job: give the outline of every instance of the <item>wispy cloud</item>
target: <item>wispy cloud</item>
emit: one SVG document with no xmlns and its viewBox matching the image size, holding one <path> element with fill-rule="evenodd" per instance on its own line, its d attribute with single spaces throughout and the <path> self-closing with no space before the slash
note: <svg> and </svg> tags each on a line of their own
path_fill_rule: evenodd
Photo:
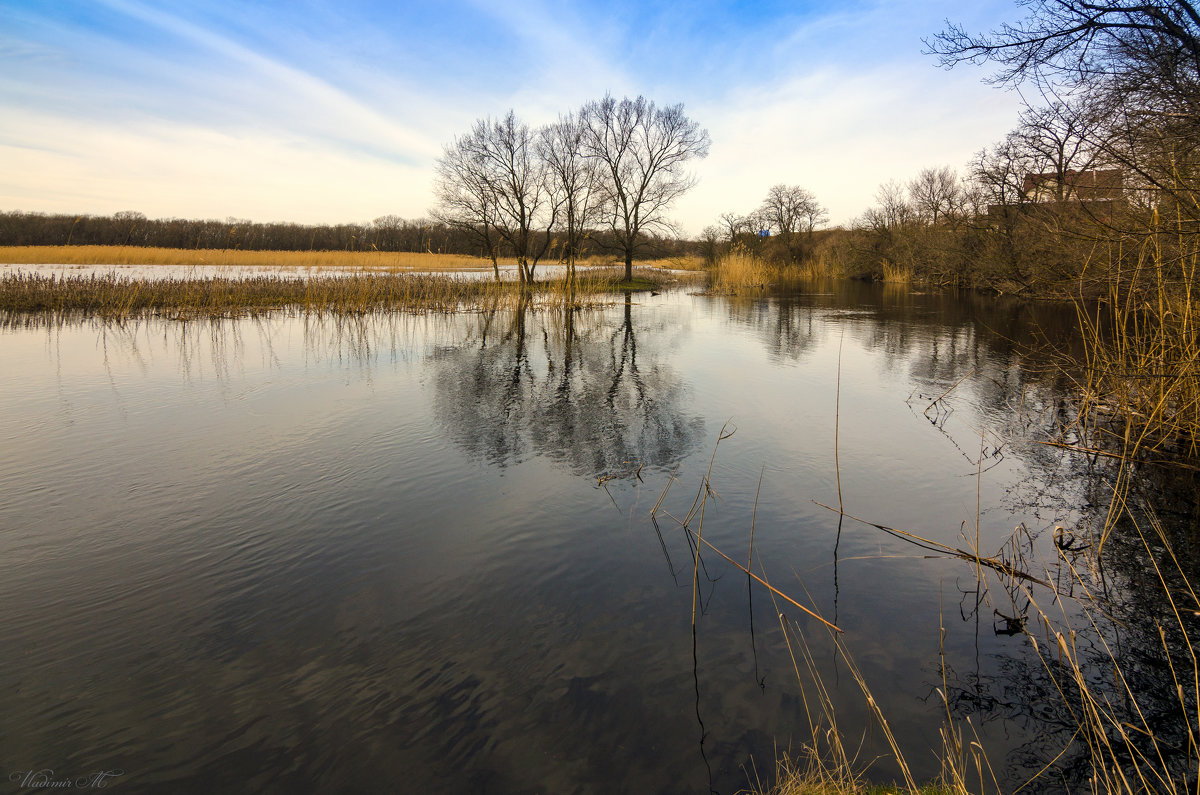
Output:
<svg viewBox="0 0 1200 795">
<path fill-rule="evenodd" d="M 151 209 L 152 214 L 222 218 L 228 216 L 313 223 L 368 220 L 391 212 L 417 218 L 425 213 L 424 190 L 407 199 L 395 186 L 427 182 L 422 169 L 385 159 L 331 150 L 305 138 L 283 138 L 267 134 L 230 134 L 167 122 L 145 124 L 136 129 L 90 121 L 70 121 L 17 112 L 0 124 L 0 162 L 21 163 L 22 167 L 0 171 L 0 206 L 99 213 Z M 9 133 L 9 126 L 43 129 L 44 134 L 36 144 L 22 143 Z M 329 198 L 329 185 L 355 187 Z M 30 206 L 30 196 L 37 196 L 42 206 Z M 148 208 L 147 198 L 152 192 L 154 208 Z"/>
<path fill-rule="evenodd" d="M 242 89 L 257 106 L 275 117 L 297 122 L 331 140 L 393 153 L 397 159 L 410 162 L 436 155 L 439 150 L 438 144 L 341 91 L 313 74 L 267 57 L 212 31 L 173 15 L 130 0 L 101 0 L 104 4 L 157 27 L 182 39 L 195 42 L 218 58 L 236 65 Z"/>
</svg>

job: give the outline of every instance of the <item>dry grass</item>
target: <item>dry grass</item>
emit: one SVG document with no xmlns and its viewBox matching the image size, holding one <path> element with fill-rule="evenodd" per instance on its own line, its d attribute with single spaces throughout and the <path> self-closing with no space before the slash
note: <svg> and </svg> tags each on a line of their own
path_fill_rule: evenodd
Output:
<svg viewBox="0 0 1200 795">
<path fill-rule="evenodd" d="M 78 314 L 118 319 L 146 313 L 180 317 L 250 314 L 287 308 L 315 312 L 359 313 L 378 310 L 451 311 L 529 300 L 577 305 L 622 290 L 648 290 L 665 285 L 669 279 L 657 271 L 637 271 L 633 283 L 622 282 L 623 270 L 585 271 L 571 285 L 561 278 L 538 282 L 532 290 L 523 290 L 517 282 L 459 278 L 449 275 L 391 274 L 367 273 L 344 276 L 315 276 L 307 278 L 279 275 L 242 278 L 166 279 L 139 279 L 116 275 L 62 277 L 25 273 L 10 274 L 0 277 L 0 313 Z"/>
<path fill-rule="evenodd" d="M 1052 560 L 1039 560 L 1031 533 L 1021 524 L 995 555 L 984 556 L 976 533 L 971 551 L 945 546 L 917 534 L 854 518 L 839 508 L 831 511 L 939 555 L 967 562 L 977 581 L 975 611 L 995 610 L 998 615 L 1012 614 L 1036 661 L 1029 677 L 1043 679 L 1035 714 L 1048 710 L 1064 726 L 1063 745 L 1045 749 L 1054 757 L 1016 789 L 1027 793 L 1062 785 L 1054 765 L 1068 753 L 1082 761 L 1085 791 L 1093 795 L 1159 793 L 1195 795 L 1200 789 L 1200 720 L 1200 665 L 1188 630 L 1200 613 L 1200 601 L 1151 506 L 1135 508 L 1125 492 L 1115 491 L 1110 512 L 1118 514 L 1139 556 L 1128 564 L 1147 573 L 1141 582 L 1118 584 L 1101 563 L 1100 527 L 1094 528 L 1086 544 L 1055 528 Z M 755 783 L 749 791 L 761 795 L 864 795 L 875 792 L 962 795 L 1004 792 L 973 721 L 954 714 L 944 648 L 946 627 L 938 626 L 940 686 L 936 690 L 944 715 L 939 756 L 942 771 L 936 783 L 920 785 L 914 780 L 902 746 L 844 641 L 853 628 L 812 625 L 826 637 L 860 694 L 900 773 L 901 782 L 884 788 L 868 783 L 864 774 L 874 760 L 863 760 L 843 736 L 830 685 L 824 680 L 802 623 L 785 617 L 783 600 L 814 614 L 767 582 L 762 559 L 757 559 L 761 577 L 750 575 L 769 591 L 789 653 L 811 739 L 797 751 L 790 750 L 778 758 L 774 784 Z M 745 568 L 720 552 L 703 536 L 705 505 L 711 489 L 712 460 L 691 508 L 682 521 L 661 510 L 690 534 L 697 572 L 702 544 L 749 574 L 754 564 L 754 515 L 750 522 L 751 556 Z M 1151 627 L 1140 653 L 1157 659 L 1130 658 L 1134 622 Z M 666 488 L 650 514 L 655 518 L 666 495 Z M 1147 601 L 1162 606 L 1143 616 Z M 984 455 L 981 447 L 977 477 L 982 477 Z M 722 429 L 717 445 L 731 434 Z M 1162 669 L 1147 679 L 1147 670 Z"/>
<path fill-rule="evenodd" d="M 334 251 L 266 251 L 231 249 L 182 249 L 129 246 L 0 246 L 0 264 L 44 264 L 72 266 L 121 265 L 153 266 L 157 265 L 244 268 L 248 267 L 290 269 L 386 272 L 429 271 L 491 271 L 491 259 L 463 255 L 422 252 Z M 704 268 L 700 257 L 678 257 L 634 262 L 636 268 L 698 271 Z M 577 267 L 589 269 L 623 266 L 611 256 L 592 255 L 577 262 Z M 503 267 L 515 267 L 516 259 L 501 257 L 498 262 Z"/>
<path fill-rule="evenodd" d="M 261 251 L 226 249 L 179 249 L 126 246 L 0 246 L 0 263 L 13 264 L 114 265 L 145 265 L 288 268 L 320 270 L 328 269 L 397 272 L 410 271 L 491 270 L 490 260 L 460 255 L 421 253 L 322 251 Z M 501 259 L 501 265 L 515 265 L 515 259 Z"/>
<path fill-rule="evenodd" d="M 741 250 L 736 250 L 722 256 L 717 262 L 713 274 L 713 291 L 722 294 L 736 294 L 760 290 L 770 285 L 776 276 L 774 269 L 759 257 Z"/>
<path fill-rule="evenodd" d="M 843 278 L 844 276 L 839 267 L 833 262 L 832 258 L 827 257 L 823 252 L 804 260 L 797 268 L 798 276 L 803 279 L 814 280 L 837 278 Z"/>
<path fill-rule="evenodd" d="M 892 263 L 891 261 L 885 259 L 881 261 L 882 281 L 889 284 L 900 284 L 907 285 L 913 283 L 914 277 L 913 268 Z"/>
<path fill-rule="evenodd" d="M 1200 327 L 1197 321 L 1195 276 L 1200 259 L 1200 240 L 1181 240 L 1168 256 L 1156 238 L 1144 243 L 1132 270 L 1124 273 L 1119 266 L 1109 274 L 1106 299 L 1097 305 L 1079 301 L 1079 319 L 1086 347 L 1085 375 L 1079 389 L 1084 397 L 1082 414 L 1086 437 L 1096 444 L 1116 445 L 1124 456 L 1133 458 L 1141 451 L 1175 453 L 1192 459 L 1200 453 Z"/>
</svg>

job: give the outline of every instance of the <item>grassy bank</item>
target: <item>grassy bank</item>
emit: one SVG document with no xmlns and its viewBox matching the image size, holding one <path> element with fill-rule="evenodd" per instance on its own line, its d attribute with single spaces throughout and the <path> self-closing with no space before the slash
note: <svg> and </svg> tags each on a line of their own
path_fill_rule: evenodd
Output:
<svg viewBox="0 0 1200 795">
<path fill-rule="evenodd" d="M 125 246 L 0 246 L 0 264 L 22 264 L 80 266 L 117 265 L 152 266 L 158 265 L 242 268 L 262 268 L 382 272 L 435 271 L 490 271 L 493 265 L 489 259 L 460 255 L 423 252 L 333 251 L 267 251 L 232 249 L 184 249 Z M 659 260 L 639 261 L 636 266 L 642 269 L 702 270 L 702 261 L 697 257 L 678 257 Z M 593 256 L 577 261 L 580 268 L 608 267 L 615 264 L 613 257 Z M 515 267 L 516 259 L 500 257 L 500 267 Z"/>
<path fill-rule="evenodd" d="M 570 283 L 560 278 L 536 283 L 531 289 L 524 289 L 516 282 L 458 278 L 448 275 L 362 273 L 344 276 L 316 276 L 305 278 L 272 275 L 238 278 L 137 279 L 113 274 L 101 276 L 65 276 L 18 273 L 0 276 L 0 312 L 67 314 L 119 318 L 148 313 L 174 317 L 237 315 L 284 309 L 318 312 L 357 313 L 382 310 L 449 311 L 528 300 L 576 302 L 614 292 L 652 290 L 674 280 L 659 270 L 636 270 L 634 282 L 622 282 L 623 270 L 588 270 Z"/>
<path fill-rule="evenodd" d="M 473 257 L 447 254 L 333 251 L 263 251 L 232 249 L 180 249 L 127 246 L 0 246 L 0 264 L 43 264 L 88 266 L 101 265 L 244 267 L 326 270 L 354 270 L 396 272 L 410 271 L 491 270 L 491 261 Z M 500 265 L 515 265 L 515 260 L 501 258 Z"/>
</svg>

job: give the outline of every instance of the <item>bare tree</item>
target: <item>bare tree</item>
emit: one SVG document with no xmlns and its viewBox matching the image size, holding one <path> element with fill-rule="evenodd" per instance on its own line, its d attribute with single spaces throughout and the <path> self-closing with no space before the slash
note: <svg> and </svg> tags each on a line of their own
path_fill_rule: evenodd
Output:
<svg viewBox="0 0 1200 795">
<path fill-rule="evenodd" d="M 1040 182 L 1048 187 L 1053 200 L 1060 204 L 1070 197 L 1073 173 L 1092 169 L 1100 162 L 1103 136 L 1100 121 L 1081 103 L 1054 102 L 1048 106 L 1039 108 L 1027 108 L 1022 114 L 1019 126 L 1013 133 L 1014 142 L 1024 150 L 1030 163 L 1030 172 L 1040 178 Z"/>
<path fill-rule="evenodd" d="M 535 134 L 510 111 L 503 119 L 492 122 L 480 122 L 486 131 L 484 157 L 496 206 L 494 225 L 499 236 L 516 254 L 521 282 L 532 283 L 536 266 L 550 247 L 553 232 L 564 197 L 551 191 L 547 165 L 540 158 Z"/>
<path fill-rule="evenodd" d="M 992 81 L 1013 86 L 1031 80 L 1049 101 L 1043 117 L 1025 120 L 1044 128 L 1052 120 L 1055 134 L 1066 140 L 1083 140 L 1085 150 L 1101 153 L 1146 187 L 1172 197 L 1182 209 L 1190 207 L 1200 216 L 1200 93 L 1200 10 L 1189 0 L 1128 1 L 1124 0 L 1024 0 L 1025 18 L 991 33 L 973 34 L 953 24 L 925 44 L 948 67 L 964 62 L 997 64 L 999 68 Z M 1070 158 L 1065 150 L 1057 155 L 1060 161 Z"/>
<path fill-rule="evenodd" d="M 877 207 L 867 211 L 866 220 L 868 225 L 880 231 L 889 231 L 898 229 L 914 221 L 914 211 L 906 196 L 905 188 L 898 182 L 894 180 L 881 185 L 876 194 Z"/>
<path fill-rule="evenodd" d="M 719 218 L 724 235 L 729 246 L 733 246 L 737 241 L 740 235 L 750 231 L 751 223 L 749 218 L 737 214 L 733 212 L 725 212 L 720 215 Z"/>
<path fill-rule="evenodd" d="M 701 239 L 705 260 L 710 264 L 714 264 L 718 259 L 719 253 L 724 235 L 723 230 L 719 227 L 715 225 L 708 225 L 702 230 Z"/>
<path fill-rule="evenodd" d="M 490 254 L 498 280 L 497 252 L 501 243 L 515 254 L 521 283 L 532 283 L 537 264 L 549 249 L 563 196 L 551 189 L 548 166 L 540 158 L 537 135 L 511 111 L 500 120 L 478 120 L 469 135 L 457 139 L 438 162 L 435 190 L 438 201 L 438 217 L 448 224 L 475 234 Z"/>
<path fill-rule="evenodd" d="M 579 117 L 574 114 L 568 114 L 539 132 L 539 152 L 547 170 L 548 185 L 554 200 L 561 206 L 560 223 L 565 236 L 563 251 L 568 270 L 568 278 L 574 279 L 576 259 L 582 254 L 582 247 L 592 225 L 600 219 L 603 208 L 603 197 L 599 186 L 600 162 L 584 156 L 582 143 L 584 128 Z"/>
<path fill-rule="evenodd" d="M 962 204 L 962 193 L 956 173 L 949 167 L 924 169 L 908 183 L 908 195 L 911 206 L 918 220 L 933 225 L 946 222 L 957 214 Z"/>
<path fill-rule="evenodd" d="M 581 111 L 583 153 L 599 163 L 607 211 L 607 223 L 625 260 L 625 278 L 632 279 L 633 257 L 641 236 L 648 231 L 673 231 L 666 213 L 671 204 L 695 184 L 695 178 L 684 170 L 690 160 L 707 156 L 710 142 L 707 132 L 685 115 L 681 104 L 659 107 L 644 98 L 616 100 L 607 96 L 585 106 Z"/>
<path fill-rule="evenodd" d="M 994 80 L 1005 84 L 1031 79 L 1050 85 L 1094 86 L 1099 82 L 1125 84 L 1126 89 L 1150 80 L 1164 81 L 1164 86 L 1180 85 L 1181 78 L 1193 84 L 1200 73 L 1200 16 L 1194 3 L 1183 0 L 1158 0 L 1151 2 L 1072 0 L 1024 0 L 1026 18 L 989 34 L 971 34 L 955 24 L 925 43 L 946 67 L 966 61 L 978 63 L 990 61 L 1002 66 Z"/>
<path fill-rule="evenodd" d="M 489 160 L 486 154 L 488 146 L 489 124 L 479 121 L 468 135 L 458 138 L 446 148 L 436 164 L 434 192 L 437 206 L 432 215 L 438 220 L 475 238 L 492 261 L 496 281 L 500 280 L 498 261 L 498 251 L 500 240 L 495 227 L 498 209 L 496 192 L 493 183 Z"/>
<path fill-rule="evenodd" d="M 766 226 L 781 237 L 791 258 L 796 260 L 800 254 L 796 244 L 798 235 L 805 234 L 810 238 L 817 224 L 823 222 L 828 215 L 812 193 L 802 187 L 777 184 L 769 189 L 766 199 L 757 211 L 757 215 L 765 221 Z"/>
<path fill-rule="evenodd" d="M 1015 217 L 1015 210 L 1026 202 L 1025 177 L 1034 170 L 1027 151 L 1021 144 L 1019 136 L 1013 133 L 1000 142 L 975 154 L 970 170 L 970 176 L 980 193 L 980 211 L 1010 219 Z"/>
</svg>

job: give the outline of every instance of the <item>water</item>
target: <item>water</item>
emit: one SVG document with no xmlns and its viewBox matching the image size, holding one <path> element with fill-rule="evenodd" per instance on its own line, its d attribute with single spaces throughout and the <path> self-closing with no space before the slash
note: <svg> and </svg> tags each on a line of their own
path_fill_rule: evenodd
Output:
<svg viewBox="0 0 1200 795">
<path fill-rule="evenodd" d="M 1067 340 L 1071 316 L 1060 308 L 847 285 L 819 294 L 749 300 L 669 292 L 568 314 L 547 309 L 450 315 L 268 318 L 186 322 L 11 322 L 0 331 L 0 439 L 0 768 L 13 792 L 31 769 L 65 780 L 111 771 L 110 786 L 125 792 L 408 791 L 467 792 L 730 792 L 772 772 L 776 750 L 812 742 L 800 688 L 777 613 L 801 624 L 846 736 L 867 760 L 887 749 L 846 666 L 817 622 L 772 596 L 711 550 L 702 555 L 694 655 L 691 540 L 680 527 L 712 465 L 702 536 L 744 563 L 753 523 L 755 552 L 774 586 L 835 623 L 920 779 L 935 776 L 944 708 L 935 689 L 948 688 L 958 716 L 971 716 L 1002 780 L 1013 787 L 1056 755 L 1071 735 L 1043 712 L 1028 638 L 995 633 L 1014 606 L 998 588 L 981 605 L 972 564 L 931 553 L 818 505 L 838 506 L 835 434 L 845 512 L 959 548 L 998 552 L 1018 524 L 1029 529 L 1028 552 L 1053 560 L 1050 528 L 1090 522 L 1100 500 L 1077 458 L 1034 441 L 1063 416 L 1062 386 L 1023 345 L 1034 337 Z M 897 768 L 881 761 L 871 775 L 893 779 Z"/>
</svg>

